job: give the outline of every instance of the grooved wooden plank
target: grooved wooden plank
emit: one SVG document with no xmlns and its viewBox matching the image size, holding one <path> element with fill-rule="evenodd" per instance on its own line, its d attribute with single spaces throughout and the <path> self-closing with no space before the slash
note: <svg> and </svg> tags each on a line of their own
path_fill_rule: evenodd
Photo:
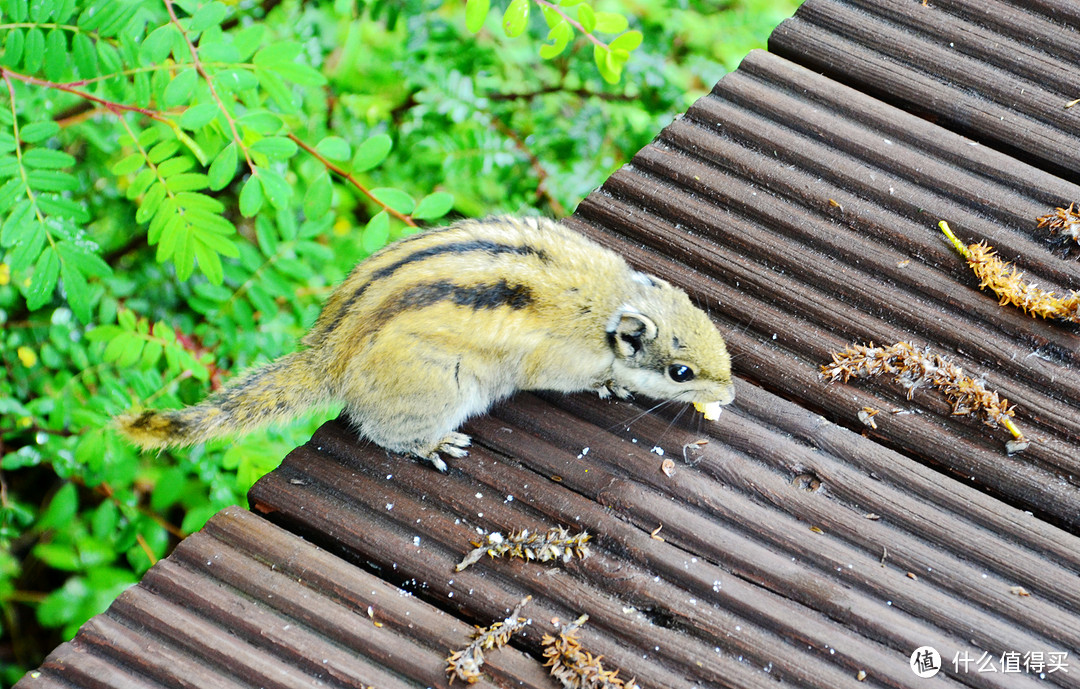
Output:
<svg viewBox="0 0 1080 689">
<path fill-rule="evenodd" d="M 784 676 L 804 686 L 856 686 L 857 665 L 876 658 L 875 671 L 896 683 L 911 677 L 905 659 L 887 654 L 876 644 L 845 633 L 842 625 L 732 576 L 692 548 L 649 538 L 650 529 L 611 516 L 620 501 L 632 501 L 635 510 L 659 498 L 608 474 L 610 458 L 597 446 L 584 462 L 575 457 L 580 448 L 557 447 L 501 416 L 471 426 L 480 445 L 469 458 L 457 461 L 450 476 L 434 476 L 424 467 L 368 453 L 358 455 L 346 427 L 325 425 L 303 452 L 294 453 L 277 473 L 264 479 L 253 492 L 257 509 L 270 509 L 267 516 L 312 539 L 327 539 L 328 519 L 361 527 L 332 530 L 335 547 L 352 551 L 346 558 L 367 563 L 418 589 L 416 594 L 435 597 L 450 605 L 466 605 L 465 614 L 475 614 L 488 597 L 533 593 L 536 620 L 590 613 L 590 644 L 646 686 L 690 686 L 694 680 L 731 686 L 765 686 Z M 541 528 L 554 522 L 586 528 L 597 536 L 596 552 L 586 560 L 554 569 L 496 560 L 453 574 L 453 564 L 466 552 L 478 526 L 490 529 Z M 754 609 L 765 623 L 724 612 L 721 601 Z M 525 465 L 483 449 L 509 443 Z M 578 428 L 563 426 L 561 414 L 555 422 L 563 437 L 583 438 Z M 631 649 L 662 648 L 663 658 L 639 657 Z M 527 406 L 526 417 L 554 414 L 556 410 Z M 575 481 L 580 476 L 599 486 L 595 494 Z M 787 639 L 767 627 L 777 623 L 794 636 Z M 747 671 L 745 663 L 771 668 L 769 673 Z M 655 456 L 646 452 L 649 471 L 656 470 Z M 561 481 L 545 478 L 557 471 Z M 509 408 L 533 401 L 526 397 Z M 408 547 L 419 536 L 420 546 Z"/>
<path fill-rule="evenodd" d="M 1078 72 L 1077 47 L 1080 43 L 1075 2 L 980 2 L 976 0 L 939 0 L 927 6 L 903 0 L 814 0 L 803 5 L 794 17 L 782 23 L 769 39 L 769 50 L 875 97 L 921 115 L 1074 181 L 1080 180 L 1080 166 L 1074 153 L 1080 141 L 1077 112 L 1064 106 L 1079 96 L 1075 91 Z"/>
<path fill-rule="evenodd" d="M 61 645 L 39 670 L 39 677 L 22 680 L 26 686 L 50 686 L 63 677 L 77 686 L 252 687 L 334 686 L 396 688 L 443 685 L 446 654 L 467 644 L 472 627 L 422 602 L 380 578 L 371 575 L 245 511 L 233 507 L 212 518 L 204 531 L 186 539 L 170 557 L 154 566 L 140 584 L 121 595 L 107 612 L 92 619 L 72 642 Z M 489 676 L 521 686 L 542 686 L 546 675 L 536 662 L 509 648 L 489 658 Z M 485 678 L 478 686 L 498 686 Z"/>
<path fill-rule="evenodd" d="M 732 344 L 736 369 L 757 383 L 853 425 L 862 406 L 906 412 L 878 416 L 878 430 L 866 430 L 890 445 L 1074 530 L 1080 520 L 1080 396 L 1080 337 L 1075 326 L 1032 319 L 978 291 L 976 279 L 935 226 L 944 217 L 965 237 L 990 240 L 1008 259 L 1018 255 L 1033 278 L 1047 289 L 1080 283 L 1076 262 L 1056 258 L 1034 227 L 1034 214 L 1048 211 L 1047 196 L 1080 194 L 1080 189 L 991 150 L 971 146 L 962 139 L 765 52 L 748 55 L 743 65 L 580 206 L 581 227 L 649 269 L 666 275 L 712 308 Z M 1037 441 L 1015 457 L 1004 453 L 1005 431 L 989 429 L 975 419 L 951 417 L 946 402 L 927 388 L 910 400 L 889 380 L 824 385 L 817 368 L 850 342 L 891 342 L 908 339 L 946 355 L 1015 403 L 1020 424 Z M 1008 189 L 987 177 L 986 169 L 999 169 L 1003 179 L 1026 178 L 1046 186 Z M 956 189 L 983 189 L 965 198 Z"/>
</svg>

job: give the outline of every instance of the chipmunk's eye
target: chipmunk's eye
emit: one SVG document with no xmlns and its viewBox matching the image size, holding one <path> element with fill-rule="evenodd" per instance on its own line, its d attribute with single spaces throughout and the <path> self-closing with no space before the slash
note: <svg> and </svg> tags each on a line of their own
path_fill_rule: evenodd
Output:
<svg viewBox="0 0 1080 689">
<path fill-rule="evenodd" d="M 695 379 L 695 372 L 688 366 L 680 364 L 673 364 L 668 367 L 667 372 L 670 379 L 678 383 L 683 383 Z"/>
</svg>

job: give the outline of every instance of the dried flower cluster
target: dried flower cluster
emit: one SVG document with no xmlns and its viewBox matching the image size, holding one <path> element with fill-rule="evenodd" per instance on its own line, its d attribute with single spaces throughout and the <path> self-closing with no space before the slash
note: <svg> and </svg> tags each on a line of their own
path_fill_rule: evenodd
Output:
<svg viewBox="0 0 1080 689">
<path fill-rule="evenodd" d="M 1074 209 L 1075 203 L 1070 203 L 1068 208 L 1055 208 L 1053 212 L 1040 216 L 1036 219 L 1040 228 L 1047 227 L 1056 236 L 1055 243 L 1066 244 L 1070 239 L 1080 245 L 1080 210 Z"/>
<path fill-rule="evenodd" d="M 1015 439 L 1009 446 L 1010 453 L 1025 448 L 1027 441 L 1013 422 L 1014 408 L 995 391 L 988 391 L 982 382 L 965 375 L 960 368 L 926 349 L 921 350 L 906 342 L 899 342 L 888 347 L 853 345 L 841 352 L 832 354 L 832 363 L 821 367 L 821 374 L 829 380 L 846 382 L 851 378 L 862 378 L 885 374 L 895 374 L 894 380 L 907 390 L 907 398 L 911 399 L 916 389 L 925 383 L 929 383 L 940 390 L 950 402 L 953 414 L 964 415 L 980 413 L 985 424 L 995 428 L 1000 425 L 1008 429 Z"/>
<path fill-rule="evenodd" d="M 1024 274 L 999 258 L 985 242 L 966 246 L 954 235 L 946 222 L 941 220 L 939 226 L 980 279 L 980 289 L 988 287 L 998 296 L 1002 305 L 1012 304 L 1035 316 L 1046 318 L 1057 318 L 1080 323 L 1080 292 L 1073 291 L 1068 297 L 1060 298 L 1024 281 Z"/>
<path fill-rule="evenodd" d="M 475 548 L 455 567 L 456 571 L 460 571 L 480 560 L 486 554 L 493 558 L 506 557 L 545 562 L 555 560 L 569 561 L 572 557 L 585 558 L 588 554 L 588 542 L 592 537 L 585 531 L 572 535 L 564 527 L 554 527 L 542 534 L 538 533 L 534 534 L 525 529 L 519 532 L 511 532 L 509 536 L 504 536 L 499 532 L 493 532 L 487 535 L 483 543 L 474 543 Z"/>
<path fill-rule="evenodd" d="M 522 607 L 531 600 L 531 596 L 526 596 L 514 609 L 508 617 L 485 628 L 477 626 L 471 643 L 465 648 L 454 652 L 446 659 L 448 663 L 446 670 L 451 684 L 455 678 L 460 678 L 470 684 L 477 682 L 481 677 L 480 671 L 484 661 L 484 652 L 502 647 L 508 643 L 512 635 L 530 623 L 529 619 L 518 616 Z"/>
<path fill-rule="evenodd" d="M 545 667 L 550 667 L 550 672 L 562 685 L 566 689 L 641 689 L 634 679 L 624 680 L 618 677 L 618 670 L 605 670 L 601 662 L 601 656 L 595 656 L 582 648 L 578 636 L 579 629 L 588 619 L 588 615 L 583 615 L 572 623 L 565 626 L 557 637 L 545 634 L 542 640 L 543 654 L 546 659 Z"/>
</svg>

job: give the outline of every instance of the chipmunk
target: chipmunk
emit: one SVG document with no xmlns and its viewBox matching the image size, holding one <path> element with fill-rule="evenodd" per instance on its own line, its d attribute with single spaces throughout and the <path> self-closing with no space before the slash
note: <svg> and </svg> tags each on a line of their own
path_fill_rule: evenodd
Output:
<svg viewBox="0 0 1080 689">
<path fill-rule="evenodd" d="M 172 411 L 146 411 L 117 417 L 116 428 L 137 445 L 148 448 L 188 445 L 290 419 L 312 408 L 339 402 L 359 434 L 388 450 L 424 458 L 445 472 L 440 454 L 463 457 L 471 439 L 456 430 L 466 420 L 519 390 L 596 391 L 603 397 L 641 394 L 663 400 L 685 401 L 714 411 L 734 398 L 726 343 L 704 312 L 692 304 L 686 293 L 665 281 L 634 270 L 619 255 L 548 219 L 495 217 L 483 220 L 468 220 L 401 239 L 363 260 L 331 295 L 313 327 L 302 340 L 303 348 L 243 375 L 198 405 Z"/>
</svg>

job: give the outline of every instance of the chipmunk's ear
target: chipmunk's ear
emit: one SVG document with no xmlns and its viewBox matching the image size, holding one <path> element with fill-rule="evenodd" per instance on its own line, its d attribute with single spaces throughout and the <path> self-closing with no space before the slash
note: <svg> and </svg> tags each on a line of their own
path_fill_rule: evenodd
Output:
<svg viewBox="0 0 1080 689">
<path fill-rule="evenodd" d="M 620 358 L 631 360 L 640 359 L 646 343 L 656 338 L 657 334 L 657 326 L 650 318 L 630 307 L 622 307 L 609 321 L 607 333 L 610 346 Z"/>
</svg>

